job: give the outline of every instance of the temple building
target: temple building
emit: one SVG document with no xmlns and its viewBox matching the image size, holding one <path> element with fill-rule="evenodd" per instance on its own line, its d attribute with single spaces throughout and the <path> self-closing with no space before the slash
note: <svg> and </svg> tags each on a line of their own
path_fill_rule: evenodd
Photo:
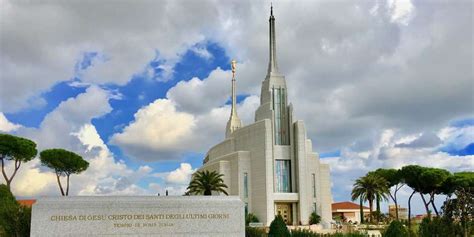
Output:
<svg viewBox="0 0 474 237">
<path fill-rule="evenodd" d="M 318 154 L 312 150 L 312 142 L 307 136 L 304 121 L 294 119 L 292 104 L 287 101 L 287 87 L 285 77 L 278 69 L 276 53 L 275 18 L 271 9 L 269 24 L 269 61 L 266 77 L 262 83 L 259 108 L 255 111 L 255 122 L 244 126 L 238 116 L 236 108 L 236 72 L 235 61 L 232 62 L 232 107 L 230 117 L 226 127 L 225 140 L 212 147 L 207 153 L 200 170 L 216 171 L 222 174 L 229 195 L 238 195 L 245 204 L 246 212 L 255 214 L 261 222 L 268 226 L 277 214 L 281 215 L 288 225 L 308 224 L 310 213 L 315 212 L 322 217 L 322 224 L 328 226 L 331 219 L 331 201 L 329 165 L 321 163 Z"/>
</svg>

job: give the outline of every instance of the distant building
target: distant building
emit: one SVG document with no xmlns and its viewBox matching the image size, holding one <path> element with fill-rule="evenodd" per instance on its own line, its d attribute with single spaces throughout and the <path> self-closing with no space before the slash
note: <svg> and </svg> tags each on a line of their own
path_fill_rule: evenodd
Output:
<svg viewBox="0 0 474 237">
<path fill-rule="evenodd" d="M 287 84 L 284 75 L 279 72 L 276 59 L 275 18 L 271 11 L 269 22 L 269 61 L 266 78 L 262 83 L 259 109 L 255 111 L 255 123 L 244 126 L 237 115 L 236 102 L 235 62 L 232 63 L 232 105 L 231 114 L 226 129 L 226 139 L 210 148 L 203 162 L 203 166 L 198 170 L 216 171 L 223 175 L 224 183 L 228 186 L 227 191 L 230 195 L 238 195 L 245 204 L 246 212 L 250 212 L 256 215 L 263 224 L 269 225 L 276 215 L 281 215 L 288 225 L 308 224 L 309 218 L 312 212 L 316 212 L 322 219 L 321 223 L 326 227 L 330 227 L 331 217 L 331 198 L 329 165 L 320 162 L 318 153 L 314 152 L 312 142 L 307 136 L 305 124 L 300 120 L 295 120 L 293 112 L 293 105 L 287 100 Z"/>
<path fill-rule="evenodd" d="M 342 221 L 347 222 L 351 221 L 349 222 L 355 223 L 353 222 L 361 223 L 360 209 L 360 205 L 350 202 L 340 202 L 336 203 L 332 203 L 332 218 L 337 220 L 338 216 Z M 362 206 L 364 215 L 366 219 L 367 219 L 370 213 L 370 209 L 368 207 Z"/>
<path fill-rule="evenodd" d="M 408 218 L 408 209 L 400 206 L 399 204 L 398 206 L 398 215 L 400 220 L 407 220 Z M 396 218 L 396 206 L 392 204 L 393 205 L 389 205 L 389 212 L 388 212 L 390 217 L 394 219 Z"/>
</svg>

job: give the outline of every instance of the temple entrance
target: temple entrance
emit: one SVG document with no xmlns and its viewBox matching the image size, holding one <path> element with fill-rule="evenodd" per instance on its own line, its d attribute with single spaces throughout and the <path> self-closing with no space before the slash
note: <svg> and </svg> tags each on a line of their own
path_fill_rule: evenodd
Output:
<svg viewBox="0 0 474 237">
<path fill-rule="evenodd" d="M 291 203 L 276 203 L 276 215 L 281 215 L 283 219 L 287 225 L 292 225 L 292 208 Z"/>
</svg>

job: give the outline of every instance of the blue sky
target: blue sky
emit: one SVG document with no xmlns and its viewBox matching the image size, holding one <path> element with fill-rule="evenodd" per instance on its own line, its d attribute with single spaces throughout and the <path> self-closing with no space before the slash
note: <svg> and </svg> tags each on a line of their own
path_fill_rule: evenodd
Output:
<svg viewBox="0 0 474 237">
<path fill-rule="evenodd" d="M 128 6 L 87 3 L 81 4 L 25 5 L 6 0 L 0 29 L 1 45 L 0 131 L 27 137 L 36 141 L 39 148 L 61 147 L 76 151 L 96 166 L 73 180 L 72 193 L 82 195 L 107 194 L 114 195 L 153 194 L 167 190 L 176 196 L 182 193 L 192 172 L 199 167 L 208 148 L 223 139 L 230 106 L 230 59 L 237 59 L 238 112 L 245 125 L 253 122 L 255 109 L 259 105 L 260 87 L 266 71 L 268 57 L 267 24 L 269 2 L 247 3 L 231 2 L 225 3 L 175 1 L 165 10 L 155 3 L 143 2 Z M 332 3 L 328 1 L 312 1 L 293 5 L 288 2 L 275 3 L 275 11 L 277 26 L 277 53 L 280 69 L 286 76 L 290 101 L 294 106 L 296 119 L 304 120 L 315 151 L 319 152 L 322 161 L 331 164 L 333 200 L 338 201 L 348 200 L 352 181 L 370 170 L 381 167 L 400 167 L 407 164 L 429 164 L 455 172 L 474 169 L 474 133 L 472 51 L 472 23 L 468 6 L 438 3 L 428 4 L 413 1 Z M 24 166 L 15 181 L 13 189 L 18 196 L 57 195 L 57 188 L 51 172 L 41 167 L 37 159 Z M 18 22 L 27 22 L 32 14 L 38 16 L 35 27 L 27 25 L 18 28 Z M 121 12 L 120 18 L 109 9 Z"/>
</svg>

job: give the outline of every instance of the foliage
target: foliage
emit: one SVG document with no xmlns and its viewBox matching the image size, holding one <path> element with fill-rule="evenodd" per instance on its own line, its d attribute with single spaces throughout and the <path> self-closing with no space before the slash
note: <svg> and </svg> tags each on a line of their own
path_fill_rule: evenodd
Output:
<svg viewBox="0 0 474 237">
<path fill-rule="evenodd" d="M 260 228 L 250 227 L 246 226 L 245 231 L 245 236 L 248 237 L 266 237 L 267 235 L 264 228 Z"/>
<path fill-rule="evenodd" d="M 384 214 L 379 211 L 374 211 L 371 215 L 373 220 L 374 219 L 377 220 L 379 222 L 383 222 L 387 223 L 389 220 L 389 218 Z"/>
<path fill-rule="evenodd" d="M 386 230 L 383 236 L 386 237 L 408 237 L 409 235 L 408 229 L 400 222 L 398 221 L 392 221 Z"/>
<path fill-rule="evenodd" d="M 2 167 L 2 174 L 4 178 L 9 189 L 12 181 L 20 167 L 22 163 L 25 163 L 33 159 L 37 154 L 36 143 L 28 139 L 7 134 L 0 134 L 0 159 Z M 5 161 L 14 161 L 14 169 L 12 174 L 8 177 L 5 170 Z"/>
<path fill-rule="evenodd" d="M 316 233 L 310 230 L 306 229 L 294 229 L 288 234 L 290 235 L 278 235 L 281 236 L 302 237 L 366 237 L 366 235 L 362 233 L 357 232 L 347 233 L 337 233 L 331 234 L 325 233 L 327 234 Z M 246 237 L 263 237 L 272 236 L 269 234 L 267 235 L 264 228 L 260 228 L 246 227 Z"/>
<path fill-rule="evenodd" d="M 281 215 L 277 215 L 270 225 L 270 228 L 268 236 L 271 237 L 289 237 L 291 236 L 289 231 Z"/>
<path fill-rule="evenodd" d="M 443 218 L 437 217 L 431 219 L 427 217 L 423 219 L 419 227 L 418 233 L 420 237 L 430 237 L 434 236 L 441 237 L 445 237 L 462 236 L 462 230 L 459 224 L 454 222 L 448 218 L 442 217 Z"/>
<path fill-rule="evenodd" d="M 89 167 L 89 163 L 76 153 L 62 149 L 48 149 L 40 152 L 40 157 L 42 165 L 46 166 L 54 170 L 56 174 L 59 187 L 62 195 L 64 196 L 68 196 L 69 190 L 69 178 L 71 174 L 78 174 L 84 171 Z M 66 191 L 64 192 L 60 179 L 60 176 L 66 176 L 67 182 Z"/>
<path fill-rule="evenodd" d="M 73 152 L 62 149 L 48 149 L 40 152 L 40 157 L 42 164 L 50 168 L 55 170 L 55 172 L 65 176 L 72 174 L 76 174 L 80 173 L 88 168 L 89 163 L 80 156 Z"/>
<path fill-rule="evenodd" d="M 249 224 L 250 223 L 259 222 L 259 221 L 258 217 L 254 214 L 252 213 L 248 213 L 245 218 L 245 222 L 247 227 Z"/>
<path fill-rule="evenodd" d="M 0 234 L 7 236 L 14 236 L 16 237 L 25 236 L 25 237 L 30 235 L 31 208 L 19 205 L 15 198 L 6 185 L 2 184 L 0 186 Z"/>
<path fill-rule="evenodd" d="M 384 197 L 386 200 L 386 196 L 389 192 L 386 180 L 378 175 L 374 175 L 369 173 L 365 176 L 357 179 L 353 186 L 352 193 L 352 200 L 356 200 L 356 199 L 360 198 L 365 201 L 369 201 L 370 214 L 373 210 L 373 201 L 380 197 Z M 370 222 L 372 222 L 372 217 L 370 217 Z"/>
<path fill-rule="evenodd" d="M 425 198 L 421 195 L 423 201 L 425 205 L 427 212 L 429 211 L 429 205 L 431 204 L 436 214 L 436 215 L 440 215 L 434 203 L 435 195 L 442 193 L 444 183 L 452 174 L 446 170 L 442 169 L 434 168 L 425 168 L 421 174 L 421 186 L 422 188 L 421 193 L 424 194 L 428 194 L 430 198 L 428 201 L 425 201 Z"/>
<path fill-rule="evenodd" d="M 387 181 L 387 185 L 390 192 L 390 188 L 394 187 L 394 189 L 393 193 L 391 192 L 388 193 L 395 205 L 396 212 L 395 216 L 398 221 L 398 208 L 397 193 L 404 185 L 402 182 L 402 176 L 400 175 L 400 171 L 396 169 L 385 169 L 379 168 L 373 172 L 374 174 L 379 176 L 383 178 Z"/>
<path fill-rule="evenodd" d="M 309 224 L 311 225 L 315 224 L 319 224 L 321 220 L 321 218 L 316 212 L 312 212 L 309 218 Z"/>
<path fill-rule="evenodd" d="M 291 231 L 291 236 L 294 237 L 320 237 L 321 235 L 317 233 L 311 231 L 307 229 L 296 229 Z"/>
<path fill-rule="evenodd" d="M 424 168 L 420 166 L 416 165 L 409 165 L 401 168 L 399 172 L 400 177 L 403 183 L 404 183 L 408 186 L 413 189 L 413 191 L 409 197 L 408 202 L 408 224 L 410 230 L 411 220 L 411 199 L 416 192 L 421 192 L 421 180 L 420 176 Z"/>
<path fill-rule="evenodd" d="M 332 235 L 328 235 L 331 237 L 365 237 L 368 235 L 361 233 L 357 232 L 353 232 L 351 233 L 336 233 Z M 326 235 L 323 236 L 326 237 Z"/>
<path fill-rule="evenodd" d="M 460 225 L 465 236 L 474 235 L 474 172 L 463 172 L 461 173 L 455 173 L 448 182 L 451 187 L 448 189 L 453 190 L 449 195 L 455 194 L 455 198 L 448 198 L 445 202 L 442 208 L 443 212 L 443 218 L 450 220 L 453 222 L 459 222 Z"/>
<path fill-rule="evenodd" d="M 190 183 L 187 189 L 187 193 L 191 194 L 208 196 L 212 195 L 212 191 L 214 191 L 228 195 L 228 194 L 225 188 L 229 188 L 224 183 L 222 178 L 224 175 L 214 171 L 211 172 L 207 170 L 203 171 L 198 171 L 194 174 Z"/>
</svg>

